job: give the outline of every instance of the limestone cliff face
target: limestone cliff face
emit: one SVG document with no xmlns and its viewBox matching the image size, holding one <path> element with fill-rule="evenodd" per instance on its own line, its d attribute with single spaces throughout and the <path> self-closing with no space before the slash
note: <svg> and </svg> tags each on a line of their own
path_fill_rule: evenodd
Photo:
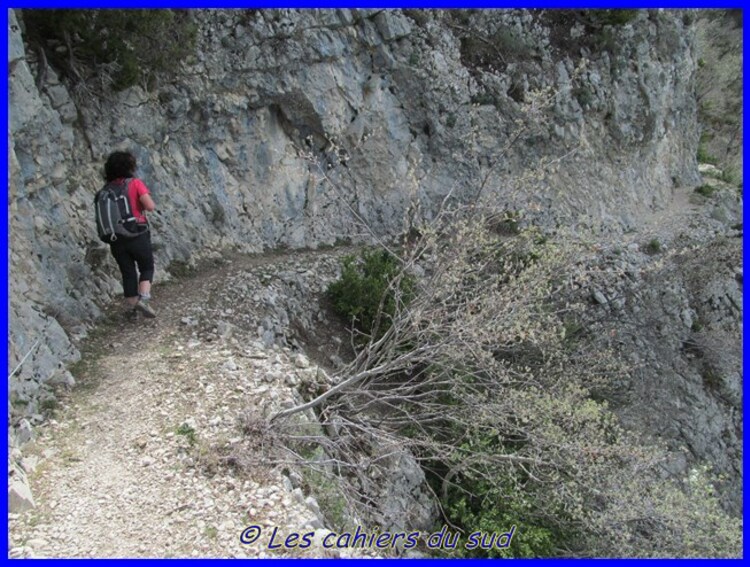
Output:
<svg viewBox="0 0 750 567">
<path fill-rule="evenodd" d="M 741 185 L 743 171 L 743 144 L 742 121 L 743 96 L 742 85 L 742 67 L 743 47 L 742 12 L 738 10 L 709 10 L 696 20 L 697 56 L 698 67 L 696 83 L 699 121 L 702 128 L 699 155 L 704 160 L 718 165 L 725 174 L 725 178 Z"/>
<path fill-rule="evenodd" d="M 199 32 L 197 56 L 180 67 L 177 78 L 151 92 L 135 87 L 104 100 L 75 92 L 50 69 L 42 77 L 37 56 L 23 45 L 22 14 L 10 11 L 10 117 L 11 331 L 9 350 L 11 368 L 32 351 L 10 386 L 13 415 L 37 415 L 51 385 L 72 380 L 61 364 L 79 356 L 71 343 L 120 291 L 116 268 L 95 236 L 91 198 L 101 184 L 101 166 L 110 150 L 128 148 L 137 155 L 140 175 L 150 187 L 160 210 L 152 216 L 159 281 L 174 263 L 188 263 L 230 247 L 247 252 L 280 246 L 309 247 L 400 231 L 406 211 L 416 208 L 429 217 L 446 196 L 524 210 L 543 223 L 576 222 L 636 225 L 641 214 L 665 204 L 674 187 L 698 184 L 693 28 L 680 12 L 644 11 L 624 25 L 593 27 L 572 17 L 519 10 L 445 14 L 426 10 L 195 11 Z"/>
</svg>

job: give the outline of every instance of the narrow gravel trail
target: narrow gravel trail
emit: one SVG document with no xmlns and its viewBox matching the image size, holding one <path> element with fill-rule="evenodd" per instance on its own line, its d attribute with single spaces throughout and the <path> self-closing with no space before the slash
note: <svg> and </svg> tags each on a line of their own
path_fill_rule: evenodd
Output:
<svg viewBox="0 0 750 567">
<path fill-rule="evenodd" d="M 25 452 L 37 508 L 25 514 L 10 516 L 11 557 L 277 557 L 287 555 L 319 557 L 329 554 L 321 549 L 302 551 L 267 550 L 264 537 L 252 546 L 240 543 L 240 534 L 249 524 L 286 531 L 312 531 L 323 526 L 299 489 L 293 489 L 277 468 L 259 466 L 241 470 L 223 463 L 224 456 L 251 450 L 237 420 L 247 409 L 277 405 L 293 399 L 286 382 L 294 383 L 314 370 L 302 366 L 290 350 L 268 347 L 242 337 L 203 336 L 197 323 L 202 317 L 210 327 L 217 315 L 232 310 L 224 297 L 233 275 L 271 268 L 291 261 L 307 263 L 321 254 L 301 252 L 295 255 L 243 258 L 192 277 L 154 288 L 158 319 L 126 322 L 117 306 L 83 344 L 82 361 L 74 371 L 78 383 Z"/>
</svg>

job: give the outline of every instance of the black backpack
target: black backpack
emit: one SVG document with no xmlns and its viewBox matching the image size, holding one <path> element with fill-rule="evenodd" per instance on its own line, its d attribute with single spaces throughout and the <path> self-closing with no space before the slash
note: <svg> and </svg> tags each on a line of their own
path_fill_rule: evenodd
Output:
<svg viewBox="0 0 750 567">
<path fill-rule="evenodd" d="M 121 238 L 129 239 L 134 238 L 148 230 L 148 224 L 138 224 L 131 210 L 129 198 L 129 188 L 131 179 L 126 179 L 123 185 L 111 182 L 104 186 L 96 195 L 94 200 L 97 230 L 100 240 L 107 243 L 112 243 Z"/>
</svg>

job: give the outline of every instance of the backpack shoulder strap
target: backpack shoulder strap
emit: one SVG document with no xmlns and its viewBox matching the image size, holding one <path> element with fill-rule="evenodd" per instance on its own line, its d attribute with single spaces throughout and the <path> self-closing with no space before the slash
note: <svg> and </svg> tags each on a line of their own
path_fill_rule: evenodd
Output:
<svg viewBox="0 0 750 567">
<path fill-rule="evenodd" d="M 134 178 L 126 178 L 124 181 L 124 187 L 122 193 L 125 198 L 125 202 L 127 207 L 128 214 L 133 215 L 134 213 L 132 210 L 130 198 L 130 185 Z"/>
</svg>

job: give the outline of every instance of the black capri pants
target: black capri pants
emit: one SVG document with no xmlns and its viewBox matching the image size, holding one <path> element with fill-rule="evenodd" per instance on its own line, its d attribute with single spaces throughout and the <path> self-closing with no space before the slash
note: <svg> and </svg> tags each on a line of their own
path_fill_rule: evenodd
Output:
<svg viewBox="0 0 750 567">
<path fill-rule="evenodd" d="M 128 239 L 121 237 L 110 245 L 111 252 L 121 270 L 124 294 L 125 298 L 138 296 L 138 282 L 143 281 L 153 281 L 154 267 L 153 254 L 149 230 L 134 238 Z"/>
</svg>

